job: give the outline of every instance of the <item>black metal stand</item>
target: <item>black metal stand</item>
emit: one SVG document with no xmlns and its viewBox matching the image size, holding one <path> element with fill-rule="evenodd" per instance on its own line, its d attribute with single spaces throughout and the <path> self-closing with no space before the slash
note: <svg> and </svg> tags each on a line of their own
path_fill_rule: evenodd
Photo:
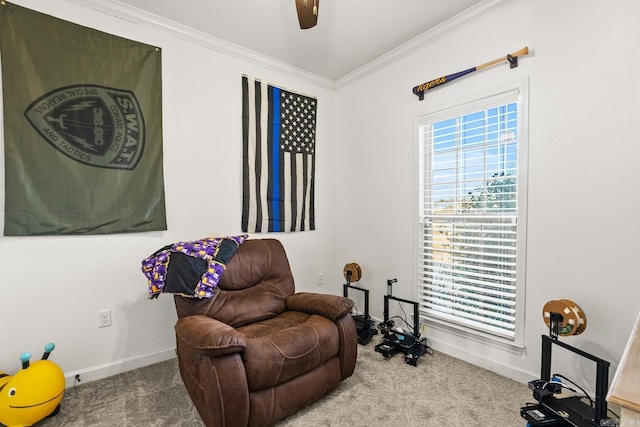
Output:
<svg viewBox="0 0 640 427">
<path fill-rule="evenodd" d="M 405 363 L 415 366 L 417 365 L 417 360 L 427 351 L 426 338 L 420 338 L 419 327 L 419 311 L 417 302 L 399 298 L 392 296 L 392 284 L 396 282 L 396 279 L 387 280 L 387 295 L 384 296 L 384 320 L 379 326 L 384 336 L 382 342 L 375 347 L 375 351 L 381 353 L 385 358 L 390 357 L 396 353 L 401 352 L 405 353 Z M 413 333 L 407 333 L 398 331 L 393 329 L 394 323 L 389 318 L 389 300 L 394 300 L 399 302 L 413 305 L 414 327 Z"/>
<path fill-rule="evenodd" d="M 365 305 L 364 314 L 358 315 L 351 315 L 355 322 L 357 331 L 359 344 L 365 345 L 370 341 L 372 337 L 379 332 L 374 327 L 374 323 L 371 319 L 369 313 L 369 290 L 359 287 L 353 286 L 348 282 L 343 285 L 343 293 L 344 297 L 348 297 L 349 289 L 353 289 L 361 291 L 364 293 L 364 303 Z"/>
<path fill-rule="evenodd" d="M 608 376 L 610 363 L 604 360 L 558 340 L 557 335 L 557 324 L 562 321 L 562 316 L 557 313 L 551 313 L 550 336 L 542 335 L 542 348 L 541 375 L 540 379 L 529 382 L 529 388 L 533 390 L 533 395 L 540 405 L 521 407 L 521 416 L 529 421 L 528 426 L 532 427 L 547 426 L 565 426 L 586 427 L 607 425 L 615 425 L 612 420 L 607 417 L 607 410 L 606 394 L 608 390 Z M 554 394 L 559 393 L 562 389 L 551 381 L 551 361 L 553 344 L 559 346 L 596 363 L 596 394 L 593 406 L 585 403 L 578 397 L 574 396 L 563 398 L 556 398 Z"/>
</svg>

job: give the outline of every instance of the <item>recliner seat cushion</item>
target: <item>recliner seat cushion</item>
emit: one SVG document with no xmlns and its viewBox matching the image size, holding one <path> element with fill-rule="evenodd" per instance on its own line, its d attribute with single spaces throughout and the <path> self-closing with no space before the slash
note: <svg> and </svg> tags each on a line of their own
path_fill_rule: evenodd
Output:
<svg viewBox="0 0 640 427">
<path fill-rule="evenodd" d="M 246 338 L 246 348 L 242 355 L 245 366 L 249 389 L 251 391 L 261 390 L 279 385 L 318 367 L 337 355 L 339 350 L 339 336 L 336 325 L 325 317 L 298 312 L 286 312 L 271 319 L 249 325 L 238 329 Z"/>
</svg>

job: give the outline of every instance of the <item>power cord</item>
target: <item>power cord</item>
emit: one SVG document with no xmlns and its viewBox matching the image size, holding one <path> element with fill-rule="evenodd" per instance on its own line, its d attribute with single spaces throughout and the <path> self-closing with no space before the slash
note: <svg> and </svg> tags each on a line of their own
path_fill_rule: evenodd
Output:
<svg viewBox="0 0 640 427">
<path fill-rule="evenodd" d="M 406 320 L 408 317 L 406 312 L 403 307 L 402 302 L 401 304 L 398 300 L 398 305 L 400 308 L 404 315 L 404 319 L 405 324 L 409 325 L 408 321 Z"/>
<path fill-rule="evenodd" d="M 408 322 L 407 318 L 408 316 L 401 303 L 399 302 L 398 301 L 398 306 L 399 306 L 404 315 L 404 318 L 403 318 L 399 316 L 395 316 L 391 317 L 391 319 L 396 318 L 402 320 L 402 322 L 406 325 L 412 336 L 413 334 L 413 326 Z M 429 344 L 429 340 L 425 336 L 424 341 L 424 353 L 433 356 L 435 353 L 433 349 Z"/>
<path fill-rule="evenodd" d="M 580 390 L 583 394 L 582 398 L 587 398 L 591 407 L 595 407 L 595 402 L 587 392 L 581 387 L 573 381 L 561 374 L 556 373 L 552 375 L 552 379 L 550 382 L 555 384 L 556 383 L 562 387 L 567 389 L 577 394 L 577 391 L 572 388 L 565 385 L 559 381 L 554 381 L 555 378 L 559 378 L 570 383 Z M 609 408 L 606 409 L 618 419 L 620 419 L 620 416 Z"/>
<path fill-rule="evenodd" d="M 577 391 L 565 385 L 560 381 L 553 381 L 554 378 L 559 378 L 566 381 L 570 383 L 579 389 L 589 401 L 591 407 L 595 407 L 595 403 L 594 401 L 588 393 L 581 387 L 573 381 L 566 377 L 560 374 L 556 373 L 552 375 L 552 382 L 558 383 L 561 387 L 566 388 L 574 392 L 575 393 L 577 393 Z"/>
<path fill-rule="evenodd" d="M 412 332 L 409 333 L 413 334 L 412 327 L 408 322 L 407 320 L 399 316 L 394 316 L 390 318 L 389 319 L 390 322 L 393 319 L 398 319 L 402 321 L 408 329 L 408 330 Z M 406 331 L 402 330 L 402 333 L 406 333 Z"/>
<path fill-rule="evenodd" d="M 429 344 L 429 339 L 427 338 L 426 337 L 424 342 L 425 348 L 425 353 L 431 355 L 432 357 L 435 353 L 433 349 Z"/>
</svg>

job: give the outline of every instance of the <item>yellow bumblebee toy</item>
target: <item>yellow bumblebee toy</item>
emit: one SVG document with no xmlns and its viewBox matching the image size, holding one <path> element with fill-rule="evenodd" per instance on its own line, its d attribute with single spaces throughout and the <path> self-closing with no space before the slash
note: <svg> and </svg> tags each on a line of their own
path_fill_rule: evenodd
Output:
<svg viewBox="0 0 640 427">
<path fill-rule="evenodd" d="M 48 360 L 49 355 L 56 346 L 52 343 L 45 345 L 45 351 L 41 359 L 30 365 L 31 354 L 26 352 L 21 355 L 22 369 L 12 376 L 6 374 L 0 371 L 0 424 L 9 427 L 20 427 L 31 426 L 46 417 L 56 415 L 60 409 L 60 403 L 63 397 L 65 388 L 65 380 L 63 370 L 56 364 Z"/>
</svg>

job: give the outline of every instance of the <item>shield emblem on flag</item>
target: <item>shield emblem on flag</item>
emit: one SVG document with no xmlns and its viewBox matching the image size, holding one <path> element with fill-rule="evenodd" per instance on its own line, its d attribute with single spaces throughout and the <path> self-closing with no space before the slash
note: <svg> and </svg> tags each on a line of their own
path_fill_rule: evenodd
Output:
<svg viewBox="0 0 640 427">
<path fill-rule="evenodd" d="M 144 147 L 144 123 L 137 99 L 132 92 L 93 85 L 75 85 L 54 90 L 40 97 L 29 105 L 24 113 L 29 122 L 45 141 L 63 154 L 72 159 L 92 166 L 119 169 L 135 169 Z"/>
</svg>

